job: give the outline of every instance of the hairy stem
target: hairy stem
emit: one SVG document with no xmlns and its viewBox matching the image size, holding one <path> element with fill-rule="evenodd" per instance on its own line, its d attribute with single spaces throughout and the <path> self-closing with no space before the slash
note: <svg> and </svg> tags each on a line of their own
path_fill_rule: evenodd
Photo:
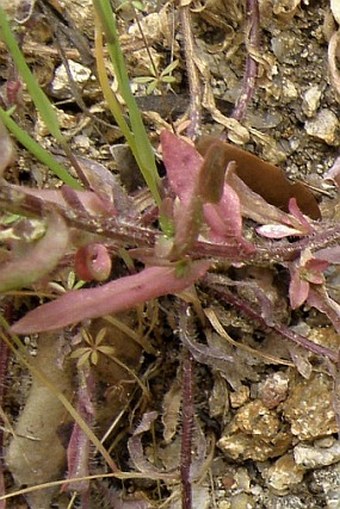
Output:
<svg viewBox="0 0 340 509">
<path fill-rule="evenodd" d="M 201 87 L 197 70 L 195 63 L 195 58 L 194 41 L 192 31 L 190 15 L 190 5 L 186 5 L 179 8 L 182 29 L 184 44 L 185 59 L 189 85 L 190 99 L 190 118 L 191 122 L 187 132 L 188 137 L 195 139 L 197 136 L 200 128 L 201 118 L 201 106 L 202 102 L 201 93 Z"/>
<path fill-rule="evenodd" d="M 248 51 L 246 61 L 245 72 L 241 94 L 237 101 L 235 108 L 232 114 L 232 117 L 239 121 L 243 120 L 249 103 L 251 100 L 254 93 L 258 67 L 256 60 L 251 55 L 252 52 L 259 52 L 260 39 L 259 30 L 259 11 L 258 0 L 247 0 L 246 7 L 248 22 L 248 32 L 246 45 Z"/>
<path fill-rule="evenodd" d="M 204 279 L 204 285 L 209 292 L 211 294 L 216 298 L 232 306 L 237 309 L 246 317 L 256 321 L 262 327 L 271 329 L 285 338 L 318 355 L 321 355 L 326 357 L 332 361 L 337 362 L 338 357 L 338 353 L 324 346 L 316 344 L 305 337 L 293 331 L 286 326 L 280 323 L 267 323 L 261 314 L 261 310 L 258 310 L 250 305 L 249 303 L 230 291 L 226 286 L 216 284 L 216 279 L 219 277 L 212 274 L 207 274 Z"/>
<path fill-rule="evenodd" d="M 181 455 L 181 461 L 180 470 L 182 489 L 182 509 L 192 509 L 192 489 L 190 475 L 190 471 L 192 460 L 192 436 L 194 411 L 193 400 L 193 375 L 192 371 L 193 363 L 193 359 L 191 354 L 188 350 L 184 348 L 183 368 L 182 417 Z M 187 318 L 184 311 L 180 319 L 179 332 L 180 336 L 187 335 Z"/>
</svg>

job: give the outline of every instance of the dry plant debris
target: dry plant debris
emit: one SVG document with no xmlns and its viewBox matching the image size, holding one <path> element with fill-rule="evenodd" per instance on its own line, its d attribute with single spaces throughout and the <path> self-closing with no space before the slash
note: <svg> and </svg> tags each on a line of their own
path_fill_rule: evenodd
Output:
<svg viewBox="0 0 340 509">
<path fill-rule="evenodd" d="M 171 228 L 165 233 L 158 227 L 158 214 L 148 193 L 140 189 L 136 168 L 131 164 L 123 176 L 121 162 L 112 162 L 111 152 L 122 134 L 111 119 L 97 82 L 93 53 L 93 4 L 80 2 L 78 16 L 73 3 L 16 3 L 17 32 L 24 55 L 53 102 L 58 118 L 87 181 L 87 190 L 76 191 L 61 185 L 19 145 L 15 148 L 1 124 L 0 139 L 1 248 L 0 284 L 4 317 L 12 324 L 11 331 L 23 335 L 26 354 L 33 375 L 1 351 L 2 444 L 6 451 L 0 478 L 1 494 L 61 478 L 63 484 L 0 501 L 0 508 L 80 507 L 92 509 L 117 507 L 123 509 L 162 507 L 237 509 L 338 507 L 340 503 L 339 402 L 339 162 L 336 158 L 339 146 L 339 2 L 265 1 L 254 2 L 231 2 L 209 1 L 202 3 L 118 5 L 122 45 L 143 108 L 151 137 L 165 167 L 161 216 Z M 55 145 L 37 115 L 4 46 L 0 43 L 1 104 L 16 107 L 15 117 L 44 147 L 56 152 Z M 200 130 L 206 137 L 195 145 L 178 135 L 188 127 L 194 138 Z M 193 36 L 183 59 L 183 36 Z M 72 402 L 77 419 L 66 410 L 64 398 Z M 186 67 L 192 92 L 188 99 Z M 18 376 L 24 377 L 26 390 L 19 386 Z M 117 478 L 104 479 L 108 468 Z M 144 97 L 151 82 L 154 95 Z M 191 102 L 189 120 L 184 108 Z M 125 481 L 119 480 L 121 471 L 127 472 Z M 2 342 L 9 336 L 2 328 Z"/>
</svg>

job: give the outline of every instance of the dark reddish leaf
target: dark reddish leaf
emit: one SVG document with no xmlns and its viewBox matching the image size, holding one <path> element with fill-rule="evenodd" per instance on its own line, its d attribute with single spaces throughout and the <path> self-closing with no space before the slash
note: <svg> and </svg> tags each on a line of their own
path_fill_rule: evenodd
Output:
<svg viewBox="0 0 340 509">
<path fill-rule="evenodd" d="M 236 173 L 253 191 L 261 196 L 269 203 L 288 212 L 288 204 L 290 198 L 295 197 L 298 205 L 302 212 L 317 220 L 321 217 L 319 208 L 313 195 L 306 186 L 300 183 L 291 184 L 284 174 L 283 170 L 267 162 L 263 161 L 258 157 L 235 146 L 217 139 L 211 136 L 207 136 L 200 139 L 197 144 L 197 148 L 202 155 L 206 154 L 212 144 L 215 148 L 218 144 L 225 152 L 225 162 L 235 161 L 237 166 Z"/>
<path fill-rule="evenodd" d="M 309 282 L 301 278 L 299 270 L 294 270 L 291 276 L 291 279 L 289 287 L 289 294 L 290 304 L 292 309 L 296 309 L 302 305 L 306 301 L 309 292 L 310 286 Z"/>
</svg>

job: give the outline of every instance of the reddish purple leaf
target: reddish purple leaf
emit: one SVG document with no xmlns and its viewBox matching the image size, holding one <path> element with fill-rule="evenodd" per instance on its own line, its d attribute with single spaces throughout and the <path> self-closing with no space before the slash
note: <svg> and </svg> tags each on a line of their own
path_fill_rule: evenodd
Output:
<svg viewBox="0 0 340 509">
<path fill-rule="evenodd" d="M 91 243 L 78 249 L 75 256 L 75 271 L 78 277 L 79 278 L 85 281 L 105 281 L 110 275 L 112 266 L 110 254 L 104 245 L 97 243 Z"/>
<path fill-rule="evenodd" d="M 324 284 L 325 280 L 323 272 L 328 268 L 329 264 L 327 261 L 312 258 L 306 262 L 304 268 L 305 266 L 305 277 L 310 283 L 317 284 Z"/>
<path fill-rule="evenodd" d="M 329 297 L 326 291 L 323 286 L 319 286 L 310 289 L 307 301 L 309 305 L 314 307 L 327 316 L 332 323 L 337 332 L 340 333 L 340 305 L 335 301 Z"/>
<path fill-rule="evenodd" d="M 272 223 L 285 224 L 295 228 L 299 228 L 299 223 L 296 219 L 274 206 L 269 204 L 264 198 L 250 189 L 234 172 L 233 167 L 228 167 L 226 174 L 226 180 L 230 186 L 234 189 L 240 199 L 241 205 L 242 215 L 262 224 Z"/>
<path fill-rule="evenodd" d="M 89 468 L 91 443 L 85 432 L 80 427 L 76 421 L 73 426 L 73 430 L 71 436 L 67 449 L 68 479 L 80 477 L 85 477 L 89 475 Z M 94 379 L 89 370 L 85 370 L 79 373 L 80 377 L 77 398 L 77 410 L 79 414 L 84 420 L 88 426 L 93 427 L 95 410 L 93 405 L 94 395 Z M 63 486 L 63 490 L 71 491 L 88 492 L 90 484 L 89 480 L 85 480 L 74 482 L 66 482 Z"/>
<path fill-rule="evenodd" d="M 311 223 L 310 222 L 304 215 L 300 209 L 297 203 L 296 198 L 292 197 L 294 198 L 290 198 L 289 202 L 288 207 L 290 214 L 296 218 L 301 225 L 301 231 L 305 230 L 305 234 L 312 234 L 314 230 Z"/>
<path fill-rule="evenodd" d="M 211 240 L 218 242 L 222 242 L 227 239 L 232 237 L 241 238 L 242 234 L 242 222 L 240 201 L 236 192 L 227 184 L 225 184 L 223 190 L 223 194 L 219 204 L 206 203 L 204 206 L 204 215 L 206 220 L 210 227 Z"/>
<path fill-rule="evenodd" d="M 308 282 L 300 278 L 299 270 L 294 270 L 291 276 L 291 279 L 289 287 L 289 296 L 290 302 L 292 309 L 296 309 L 302 305 L 306 301 L 309 292 L 310 286 Z"/>
<path fill-rule="evenodd" d="M 55 330 L 83 320 L 102 316 L 123 311 L 151 299 L 168 294 L 181 292 L 205 274 L 209 267 L 211 262 L 207 261 L 197 261 L 189 264 L 186 268 L 186 272 L 182 277 L 177 274 L 178 268 L 174 266 L 167 266 L 146 268 L 137 274 L 120 278 L 106 284 L 101 287 L 71 291 L 54 301 L 43 305 L 30 312 L 24 317 L 13 325 L 11 331 L 18 334 Z"/>
<path fill-rule="evenodd" d="M 203 158 L 194 147 L 174 134 L 169 131 L 163 130 L 160 136 L 164 164 L 166 168 L 167 174 L 171 188 L 180 199 L 186 201 L 191 195 L 194 188 L 199 184 L 197 182 L 199 170 L 203 162 Z"/>
<path fill-rule="evenodd" d="M 314 257 L 321 260 L 325 260 L 330 263 L 335 264 L 340 264 L 340 247 L 338 244 L 337 246 L 321 249 L 314 253 Z"/>
<path fill-rule="evenodd" d="M 185 204 L 197 201 L 201 182 L 209 180 L 207 176 L 203 178 L 199 173 L 209 171 L 209 165 L 205 165 L 202 157 L 193 146 L 168 131 L 162 131 L 161 140 L 164 162 L 171 187 L 183 204 L 185 209 L 181 210 L 177 217 L 181 232 L 180 238 L 188 237 L 186 232 L 191 232 L 191 240 L 197 231 L 198 221 L 200 220 L 197 207 Z M 231 239 L 244 245 L 247 250 L 252 250 L 251 244 L 242 239 L 242 222 L 240 202 L 238 195 L 229 184 L 224 184 L 222 197 L 218 204 L 205 203 L 203 207 L 204 218 L 210 228 L 210 239 L 216 242 L 223 242 Z M 191 229 L 187 227 L 187 222 L 191 222 Z M 195 213 L 188 214 L 189 209 Z M 212 194 L 210 189 L 209 196 Z"/>
</svg>

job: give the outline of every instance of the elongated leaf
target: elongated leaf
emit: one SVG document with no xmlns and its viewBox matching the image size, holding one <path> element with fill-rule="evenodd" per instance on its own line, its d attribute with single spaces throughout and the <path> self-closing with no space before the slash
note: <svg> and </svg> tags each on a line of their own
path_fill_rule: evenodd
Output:
<svg viewBox="0 0 340 509">
<path fill-rule="evenodd" d="M 115 280 L 100 287 L 89 289 L 83 289 L 67 293 L 54 302 L 50 302 L 41 306 L 29 313 L 12 327 L 12 332 L 19 333 L 31 333 L 58 329 L 85 319 L 100 317 L 112 313 L 116 313 L 130 308 L 146 301 L 163 295 L 180 292 L 192 284 L 199 278 L 203 276 L 210 266 L 210 262 L 204 261 L 197 261 L 187 267 L 187 273 L 179 278 L 176 266 L 166 267 L 153 267 L 144 269 L 140 273 Z"/>
<path fill-rule="evenodd" d="M 115 73 L 118 83 L 119 91 L 126 103 L 128 111 L 134 142 L 130 147 L 136 160 L 147 185 L 159 207 L 161 200 L 159 189 L 160 179 L 158 174 L 153 151 L 142 120 L 141 114 L 130 88 L 130 83 L 124 60 L 124 56 L 119 43 L 118 33 L 116 27 L 116 20 L 111 7 L 109 0 L 93 0 L 93 4 L 97 15 L 100 20 L 106 38 L 109 55 L 113 64 Z"/>
<path fill-rule="evenodd" d="M 160 136 L 163 159 L 170 185 L 175 194 L 182 200 L 187 200 L 196 184 L 199 170 L 203 162 L 203 158 L 194 147 L 169 131 L 163 130 Z"/>
<path fill-rule="evenodd" d="M 289 198 L 295 197 L 298 205 L 302 212 L 314 219 L 320 219 L 321 215 L 318 205 L 313 195 L 306 186 L 299 182 L 290 183 L 282 169 L 262 160 L 258 157 L 229 143 L 224 142 L 212 136 L 205 136 L 199 140 L 197 145 L 200 153 L 205 155 L 211 146 L 215 147 L 219 146 L 225 153 L 225 164 L 231 161 L 235 161 L 237 167 L 236 172 L 237 176 L 251 189 L 257 194 L 263 197 L 265 201 L 288 212 Z"/>
</svg>

